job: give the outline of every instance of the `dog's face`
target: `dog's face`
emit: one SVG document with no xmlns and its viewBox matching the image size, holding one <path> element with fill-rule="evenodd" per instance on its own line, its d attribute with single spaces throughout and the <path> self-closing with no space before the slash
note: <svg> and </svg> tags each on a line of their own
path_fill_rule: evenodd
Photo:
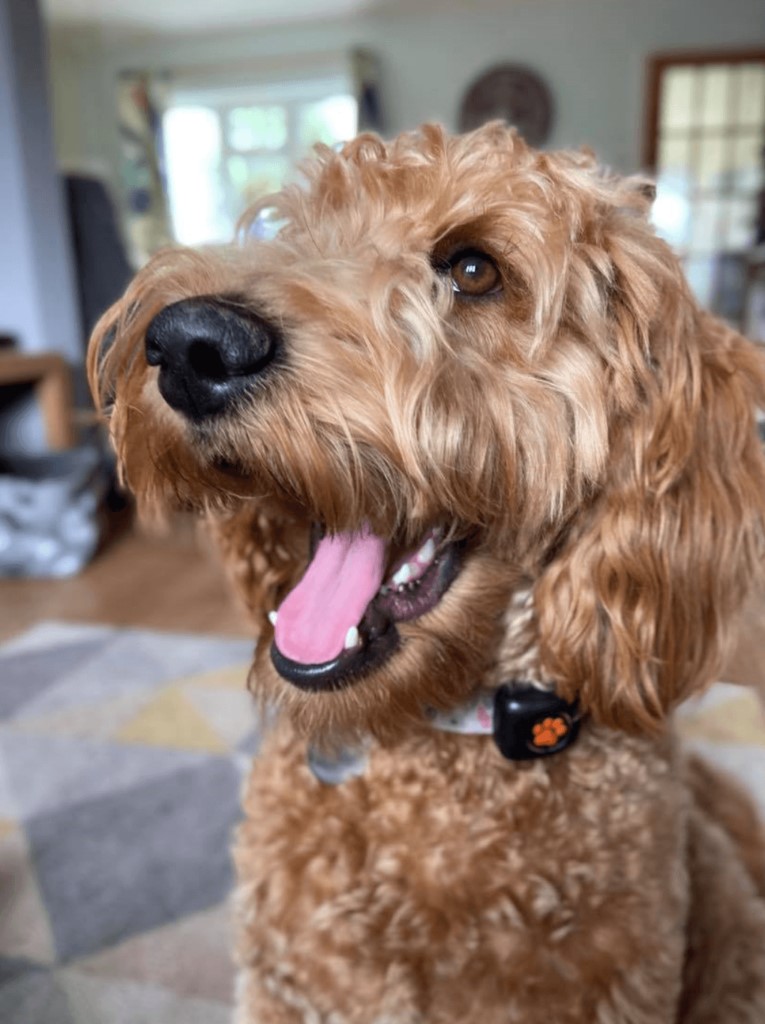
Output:
<svg viewBox="0 0 765 1024">
<path fill-rule="evenodd" d="M 642 182 L 601 177 L 588 155 L 533 153 L 508 130 L 495 125 L 458 139 L 430 127 L 387 145 L 363 136 L 337 154 L 324 150 L 308 170 L 308 188 L 291 187 L 270 200 L 282 227 L 271 241 L 250 240 L 222 253 L 170 252 L 154 259 L 95 330 L 90 367 L 97 392 L 112 411 L 113 434 L 127 481 L 146 506 L 191 505 L 208 511 L 267 631 L 259 655 L 258 685 L 287 699 L 299 725 L 384 732 L 429 706 L 449 706 L 487 678 L 501 678 L 508 648 L 508 607 L 520 587 L 533 588 L 543 663 L 554 681 L 609 722 L 650 724 L 713 663 L 717 636 L 700 641 L 694 631 L 713 633 L 743 587 L 760 532 L 765 476 L 754 433 L 753 404 L 762 391 L 762 369 L 752 348 L 695 309 L 676 261 L 647 224 L 649 198 Z M 730 564 L 713 580 L 714 547 Z"/>
</svg>

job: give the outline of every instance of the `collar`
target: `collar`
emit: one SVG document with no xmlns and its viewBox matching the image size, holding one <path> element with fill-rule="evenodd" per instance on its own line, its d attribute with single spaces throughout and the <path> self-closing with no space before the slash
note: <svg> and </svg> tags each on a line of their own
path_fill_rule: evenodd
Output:
<svg viewBox="0 0 765 1024">
<path fill-rule="evenodd" d="M 443 731 L 476 735 L 491 735 L 501 754 L 508 760 L 528 760 L 555 755 L 573 744 L 578 735 L 581 717 L 577 702 L 566 702 L 555 693 L 521 680 L 513 680 L 494 690 L 478 690 L 468 702 L 447 712 L 432 711 L 428 716 L 433 727 Z"/>
<path fill-rule="evenodd" d="M 557 754 L 573 744 L 577 738 L 582 717 L 577 702 L 567 702 L 553 692 L 520 680 L 514 680 L 494 690 L 479 689 L 468 702 L 446 712 L 432 710 L 428 711 L 428 719 L 433 728 L 446 732 L 492 736 L 502 756 L 511 761 L 533 760 Z M 367 757 L 367 744 L 361 743 L 354 747 L 341 747 L 329 755 L 309 746 L 307 759 L 309 767 L 315 777 L 324 784 L 337 785 L 364 774 Z"/>
</svg>

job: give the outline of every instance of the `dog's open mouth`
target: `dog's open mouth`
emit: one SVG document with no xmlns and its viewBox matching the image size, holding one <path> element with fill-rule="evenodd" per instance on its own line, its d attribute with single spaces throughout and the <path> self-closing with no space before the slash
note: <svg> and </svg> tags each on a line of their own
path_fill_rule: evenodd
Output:
<svg viewBox="0 0 765 1024">
<path fill-rule="evenodd" d="M 315 690 L 337 689 L 358 680 L 390 657 L 400 644 L 396 623 L 418 618 L 435 608 L 459 571 L 460 545 L 443 541 L 443 530 L 431 529 L 416 549 L 389 564 L 388 544 L 368 529 L 355 533 L 342 533 L 320 538 L 306 572 L 272 617 L 275 627 L 271 656 L 278 673 L 298 687 Z"/>
</svg>

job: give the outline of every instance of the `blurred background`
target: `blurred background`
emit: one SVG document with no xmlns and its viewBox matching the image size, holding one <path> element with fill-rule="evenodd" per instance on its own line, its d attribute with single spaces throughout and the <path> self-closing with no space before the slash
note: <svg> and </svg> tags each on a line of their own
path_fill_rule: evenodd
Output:
<svg viewBox="0 0 765 1024">
<path fill-rule="evenodd" d="M 502 116 L 539 147 L 588 146 L 618 172 L 649 171 L 659 182 L 653 220 L 679 253 L 698 299 L 754 338 L 765 342 L 765 11 L 758 0 L 233 0 L 0 0 L 0 1020 L 12 1024 L 223 1024 L 230 1019 L 232 976 L 227 901 L 232 882 L 228 850 L 241 777 L 258 747 L 260 731 L 245 687 L 253 637 L 193 522 L 180 518 L 161 537 L 138 529 L 129 499 L 119 490 L 104 428 L 97 423 L 82 372 L 88 335 L 96 319 L 121 293 L 134 271 L 161 246 L 226 241 L 244 205 L 288 179 L 316 141 L 336 145 L 364 128 L 390 135 L 432 119 L 460 131 Z M 765 777 L 765 727 L 752 690 L 721 684 L 685 720 L 685 736 L 748 782 Z M 764 684 L 765 601 L 756 597 L 744 613 L 724 678 Z"/>
<path fill-rule="evenodd" d="M 81 367 L 88 335 L 97 317 L 121 292 L 133 271 L 162 245 L 227 241 L 244 206 L 289 178 L 315 142 L 338 143 L 367 128 L 391 135 L 432 118 L 457 131 L 505 116 L 539 147 L 591 146 L 605 164 L 624 173 L 647 169 L 659 179 L 654 215 L 658 229 L 678 249 L 699 299 L 753 337 L 765 337 L 763 156 L 765 151 L 765 24 L 759 0 L 533 0 L 220 0 L 214 4 L 164 0 L 0 0 L 0 260 L 0 576 L 66 577 L 76 574 L 98 549 L 105 529 L 95 510 L 119 505 L 93 418 Z"/>
</svg>

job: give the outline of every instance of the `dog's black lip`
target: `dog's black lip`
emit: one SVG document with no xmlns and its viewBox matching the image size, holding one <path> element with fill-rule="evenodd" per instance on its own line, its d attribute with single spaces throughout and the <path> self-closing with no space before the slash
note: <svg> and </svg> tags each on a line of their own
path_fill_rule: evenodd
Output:
<svg viewBox="0 0 765 1024">
<path fill-rule="evenodd" d="M 281 653 L 274 640 L 271 646 L 271 660 L 278 673 L 286 680 L 300 689 L 313 692 L 325 692 L 343 689 L 382 664 L 393 654 L 400 644 L 400 637 L 393 623 L 389 623 L 387 628 L 377 636 L 351 651 L 344 651 L 334 660 L 318 664 L 305 664 L 294 661 Z"/>
<path fill-rule="evenodd" d="M 325 663 L 307 664 L 294 661 L 284 655 L 273 640 L 270 651 L 271 660 L 278 673 L 286 680 L 300 689 L 312 692 L 328 692 L 341 690 L 361 680 L 386 662 L 399 649 L 401 641 L 395 622 L 415 620 L 430 611 L 435 605 L 430 606 L 419 615 L 402 615 L 393 619 L 396 596 L 378 594 L 369 605 L 358 629 L 362 642 L 358 648 L 342 652 L 337 658 Z M 459 573 L 461 567 L 463 544 L 452 542 L 444 547 L 429 571 L 434 573 L 436 578 L 437 605 Z"/>
</svg>

